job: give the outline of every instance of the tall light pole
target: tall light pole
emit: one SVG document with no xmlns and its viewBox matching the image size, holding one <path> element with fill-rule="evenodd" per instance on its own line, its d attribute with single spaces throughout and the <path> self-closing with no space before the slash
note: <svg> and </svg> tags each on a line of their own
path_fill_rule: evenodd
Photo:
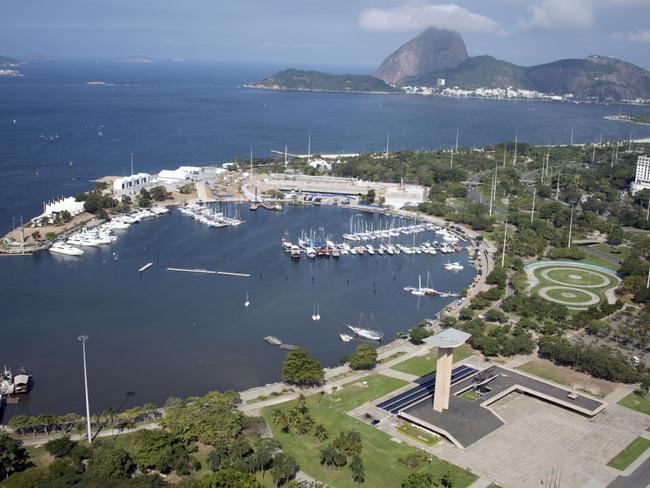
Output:
<svg viewBox="0 0 650 488">
<path fill-rule="evenodd" d="M 88 335 L 82 335 L 78 336 L 78 340 L 82 342 L 84 373 L 85 396 L 86 406 L 87 432 L 87 436 L 89 444 L 92 442 L 91 427 L 90 413 L 89 400 L 88 388 L 87 373 L 86 360 L 85 343 L 88 339 Z"/>
<path fill-rule="evenodd" d="M 531 214 L 531 222 L 530 220 L 531 225 L 533 224 L 535 208 L 536 193 L 536 189 L 537 188 L 533 187 L 533 198 Z"/>
<path fill-rule="evenodd" d="M 507 216 L 505 220 L 504 237 L 503 246 L 501 263 L 501 267 L 503 268 L 505 264 L 506 245 L 507 239 L 508 220 Z"/>
</svg>

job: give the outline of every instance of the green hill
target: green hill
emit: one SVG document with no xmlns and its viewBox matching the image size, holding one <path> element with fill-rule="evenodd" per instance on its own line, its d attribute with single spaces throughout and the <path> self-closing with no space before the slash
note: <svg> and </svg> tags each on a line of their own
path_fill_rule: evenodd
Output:
<svg viewBox="0 0 650 488">
<path fill-rule="evenodd" d="M 400 91 L 385 82 L 368 75 L 355 75 L 351 74 L 339 75 L 334 75 L 316 71 L 308 71 L 293 69 L 287 69 L 276 73 L 270 77 L 262 80 L 244 85 L 249 88 L 284 90 L 315 91 L 358 92 L 376 92 L 387 93 Z"/>
</svg>

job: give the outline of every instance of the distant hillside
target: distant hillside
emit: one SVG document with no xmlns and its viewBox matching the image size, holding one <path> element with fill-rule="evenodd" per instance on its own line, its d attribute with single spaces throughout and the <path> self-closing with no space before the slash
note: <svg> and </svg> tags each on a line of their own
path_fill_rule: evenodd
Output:
<svg viewBox="0 0 650 488">
<path fill-rule="evenodd" d="M 284 90 L 311 91 L 363 92 L 383 92 L 387 93 L 399 91 L 398 89 L 389 85 L 380 79 L 367 75 L 334 75 L 316 71 L 306 71 L 294 69 L 287 69 L 276 73 L 270 77 L 262 80 L 244 85 L 249 88 Z"/>
<path fill-rule="evenodd" d="M 457 86 L 461 88 L 496 87 L 514 87 L 561 95 L 570 93 L 580 98 L 595 97 L 603 99 L 650 99 L 650 72 L 632 64 L 611 57 L 593 56 L 581 59 L 566 59 L 531 67 L 523 67 L 488 56 L 467 57 L 460 63 L 446 67 L 427 70 L 430 60 L 439 56 L 441 39 L 448 43 L 454 42 L 457 59 L 463 57 L 459 45 L 465 48 L 460 34 L 434 29 L 427 29 L 385 59 L 377 72 L 382 79 L 400 85 L 419 85 L 434 86 L 438 78 L 445 78 L 448 86 Z M 397 65 L 396 56 L 400 52 L 400 59 L 407 59 L 413 75 L 401 76 L 406 72 L 401 65 Z M 386 68 L 393 65 L 393 69 Z"/>
<path fill-rule="evenodd" d="M 433 72 L 417 77 L 406 78 L 400 81 L 402 85 L 416 84 L 420 85 L 435 86 L 437 79 L 445 78 L 447 86 L 457 86 L 465 88 L 472 88 L 487 87 L 491 88 L 512 86 L 517 88 L 521 88 L 527 85 L 525 69 L 511 63 L 499 60 L 491 56 L 468 57 L 464 62 L 455 68 Z"/>
<path fill-rule="evenodd" d="M 0 56 L 0 66 L 17 66 L 21 63 L 18 60 L 10 57 L 4 56 Z"/>
</svg>

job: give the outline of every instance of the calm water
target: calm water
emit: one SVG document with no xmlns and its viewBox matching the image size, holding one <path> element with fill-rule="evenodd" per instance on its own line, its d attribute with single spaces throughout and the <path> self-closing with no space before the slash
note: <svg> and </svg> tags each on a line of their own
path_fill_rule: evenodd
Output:
<svg viewBox="0 0 650 488">
<path fill-rule="evenodd" d="M 246 213 L 247 223 L 235 229 L 212 230 L 176 214 L 131 228 L 114 247 L 87 252 L 83 259 L 65 259 L 43 254 L 27 258 L 0 258 L 0 364 L 27 366 L 36 376 L 35 389 L 19 408 L 8 408 L 4 420 L 16 413 L 80 411 L 83 405 L 79 334 L 87 333 L 93 411 L 120 404 L 130 391 L 129 404 L 164 401 L 167 396 L 198 394 L 214 388 L 243 388 L 278 380 L 283 352 L 261 341 L 267 333 L 306 347 L 330 366 L 355 346 L 338 341 L 342 320 L 355 321 L 361 312 L 373 313 L 389 338 L 446 305 L 442 299 L 418 301 L 400 290 L 403 286 L 417 284 L 417 273 L 431 269 L 435 287 L 458 291 L 469 283 L 473 273 L 468 269 L 455 276 L 440 270 L 447 258 L 426 256 L 368 257 L 293 263 L 279 251 L 279 240 L 286 229 L 294 239 L 300 230 L 324 226 L 336 236 L 348 228 L 349 210 L 330 208 L 289 209 L 282 213 Z M 605 138 L 650 136 L 650 127 L 608 122 L 601 117 L 618 111 L 618 107 L 536 102 L 507 102 L 395 96 L 255 91 L 240 88 L 241 83 L 268 75 L 279 67 L 183 64 L 138 65 L 70 62 L 27 64 L 22 79 L 0 79 L 0 233 L 4 234 L 21 215 L 29 219 L 40 211 L 44 200 L 85 190 L 90 179 L 108 174 L 121 175 L 129 172 L 129 153 L 135 152 L 136 170 L 152 172 L 185 163 L 222 162 L 247 153 L 251 144 L 257 156 L 267 156 L 272 148 L 306 153 L 307 132 L 311 131 L 313 152 L 353 152 L 384 149 L 386 131 L 390 132 L 392 149 L 451 147 L 458 127 L 462 146 L 478 146 L 512 139 L 517 125 L 520 140 L 536 143 L 567 143 L 573 125 L 576 142 L 595 141 L 603 130 Z M 167 264 L 255 273 L 247 279 L 174 274 L 164 271 Z M 316 326 L 310 319 L 314 302 L 320 303 L 322 319 Z M 150 260 L 157 265 L 139 277 L 137 269 Z M 85 86 L 89 80 L 103 80 L 115 86 Z M 248 311 L 242 306 L 247 290 L 253 304 Z"/>
<path fill-rule="evenodd" d="M 458 291 L 467 286 L 473 277 L 465 252 L 456 255 L 467 267 L 457 274 L 443 270 L 448 257 L 424 255 L 384 257 L 355 256 L 294 262 L 281 251 L 279 242 L 285 231 L 295 240 L 302 230 L 322 225 L 337 241 L 349 226 L 350 210 L 335 207 L 289 208 L 282 212 L 242 212 L 247 222 L 236 228 L 211 229 L 175 211 L 166 217 L 144 222 L 122 232 L 117 244 L 87 251 L 82 258 L 58 257 L 44 252 L 32 258 L 3 258 L 0 291 L 3 302 L 2 327 L 3 343 L 2 362 L 12 365 L 25 364 L 35 375 L 35 388 L 19 407 L 8 407 L 6 416 L 19 413 L 79 411 L 83 406 L 81 347 L 76 337 L 83 333 L 91 337 L 87 345 L 93 410 L 120 405 L 127 392 L 135 392 L 129 403 L 162 402 L 169 396 L 188 396 L 212 389 L 245 388 L 278 380 L 285 351 L 267 345 L 262 338 L 271 334 L 289 343 L 305 346 L 327 365 L 333 365 L 356 346 L 341 342 L 337 333 L 345 331 L 342 321 L 357 322 L 361 313 L 373 314 L 388 339 L 449 304 L 450 299 L 419 299 L 402 291 L 402 287 L 417 285 L 418 273 L 431 272 L 433 284 L 440 289 Z M 167 272 L 167 266 L 203 268 L 251 273 L 250 279 Z M 353 218 L 379 224 L 381 216 L 356 214 Z M 320 305 L 321 322 L 310 320 L 315 302 Z M 156 265 L 141 275 L 136 270 L 151 260 Z M 435 239 L 433 233 L 417 235 L 417 242 Z M 248 291 L 251 303 L 248 310 L 243 305 Z"/>
<path fill-rule="evenodd" d="M 460 145 L 477 146 L 514 139 L 515 126 L 519 128 L 519 140 L 536 143 L 568 143 L 572 125 L 575 129 L 575 143 L 597 140 L 603 130 L 605 138 L 628 137 L 631 129 L 635 137 L 650 136 L 650 127 L 606 121 L 602 116 L 618 112 L 618 107 L 541 102 L 507 102 L 483 100 L 463 100 L 402 96 L 257 91 L 240 88 L 241 83 L 266 76 L 278 66 L 241 66 L 210 64 L 161 63 L 146 65 L 106 63 L 38 63 L 23 67 L 24 79 L 0 79 L 0 232 L 5 233 L 20 216 L 30 217 L 38 213 L 45 199 L 86 189 L 89 179 L 109 174 L 122 175 L 129 171 L 129 153 L 135 152 L 136 170 L 152 172 L 190 162 L 223 162 L 240 155 L 247 155 L 251 144 L 257 156 L 268 156 L 271 149 L 283 149 L 286 144 L 291 152 L 307 152 L 307 133 L 311 131 L 313 152 L 354 152 L 383 149 L 388 130 L 392 149 L 450 147 L 455 141 L 456 128 L 461 128 Z M 103 80 L 116 86 L 85 86 L 89 80 Z M 51 141 L 40 137 L 56 134 L 60 137 Z M 101 125 L 104 137 L 96 135 Z M 624 107 L 626 112 L 640 109 Z"/>
</svg>

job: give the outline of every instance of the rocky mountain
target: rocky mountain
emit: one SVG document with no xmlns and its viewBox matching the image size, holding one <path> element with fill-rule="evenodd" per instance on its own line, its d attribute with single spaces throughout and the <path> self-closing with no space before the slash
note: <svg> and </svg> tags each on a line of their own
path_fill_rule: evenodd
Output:
<svg viewBox="0 0 650 488">
<path fill-rule="evenodd" d="M 399 91 L 395 88 L 408 85 L 435 86 L 438 79 L 444 78 L 447 86 L 469 89 L 511 87 L 559 95 L 572 94 L 578 98 L 594 98 L 615 100 L 650 99 L 650 72 L 638 66 L 610 57 L 594 56 L 578 59 L 566 59 L 536 66 L 524 67 L 486 55 L 469 57 L 462 38 L 458 32 L 429 28 L 405 44 L 385 59 L 373 76 L 361 75 L 333 75 L 313 71 L 285 70 L 265 79 L 245 86 L 256 88 L 317 91 L 322 90 L 349 92 L 386 92 Z"/>
<path fill-rule="evenodd" d="M 488 56 L 467 57 L 461 34 L 433 29 L 428 29 L 405 44 L 393 54 L 386 58 L 375 75 L 384 80 L 397 85 L 416 85 L 435 86 L 437 78 L 445 78 L 447 86 L 457 86 L 461 88 L 496 87 L 512 87 L 562 95 L 571 93 L 578 97 L 592 97 L 618 99 L 650 98 L 650 72 L 632 64 L 611 57 L 595 56 L 579 59 L 566 59 L 536 66 L 524 67 Z M 451 46 L 447 51 L 440 46 Z"/>
<path fill-rule="evenodd" d="M 316 71 L 308 71 L 293 69 L 285 69 L 263 80 L 243 85 L 248 88 L 307 91 L 365 92 L 379 92 L 386 93 L 399 91 L 398 89 L 377 78 L 366 75 L 334 75 Z"/>
<path fill-rule="evenodd" d="M 452 31 L 433 28 L 427 29 L 417 36 L 403 45 L 396 51 L 385 59 L 379 68 L 375 71 L 374 76 L 388 83 L 397 84 L 405 79 L 417 77 L 428 73 L 456 68 L 468 58 L 466 47 L 460 34 Z"/>
</svg>

